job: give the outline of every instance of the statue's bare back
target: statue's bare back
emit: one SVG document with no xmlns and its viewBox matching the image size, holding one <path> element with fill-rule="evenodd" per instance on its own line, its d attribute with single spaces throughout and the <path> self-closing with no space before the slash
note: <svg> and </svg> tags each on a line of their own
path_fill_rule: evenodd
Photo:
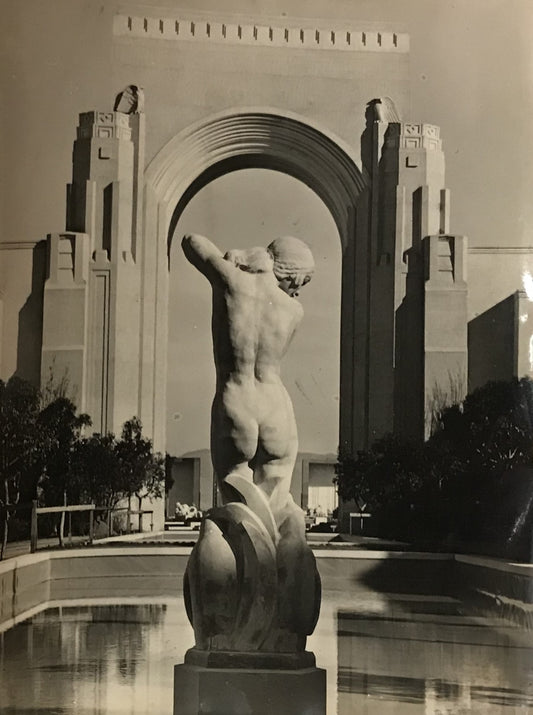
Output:
<svg viewBox="0 0 533 715">
<path fill-rule="evenodd" d="M 211 446 L 213 464 L 224 501 L 230 501 L 236 496 L 225 480 L 231 475 L 238 475 L 254 482 L 266 495 L 275 518 L 279 522 L 289 497 L 290 484 L 298 447 L 297 431 L 291 400 L 281 380 L 280 363 L 303 316 L 303 308 L 293 297 L 298 288 L 309 280 L 312 268 L 303 276 L 287 270 L 284 275 L 274 273 L 274 259 L 267 249 L 253 249 L 228 252 L 225 256 L 205 237 L 193 235 L 184 237 L 182 244 L 185 255 L 211 282 L 213 293 L 212 332 L 217 381 L 212 409 Z"/>
</svg>

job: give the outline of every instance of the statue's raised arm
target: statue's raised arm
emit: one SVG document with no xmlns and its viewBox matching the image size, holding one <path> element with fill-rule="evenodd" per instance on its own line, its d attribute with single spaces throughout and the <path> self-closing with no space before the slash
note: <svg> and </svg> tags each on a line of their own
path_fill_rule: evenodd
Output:
<svg viewBox="0 0 533 715">
<path fill-rule="evenodd" d="M 191 234 L 183 236 L 182 243 L 182 248 L 185 255 L 189 262 L 208 278 L 212 282 L 218 278 L 223 278 L 228 276 L 234 266 L 225 259 L 221 251 L 207 238 L 198 234 Z"/>
</svg>

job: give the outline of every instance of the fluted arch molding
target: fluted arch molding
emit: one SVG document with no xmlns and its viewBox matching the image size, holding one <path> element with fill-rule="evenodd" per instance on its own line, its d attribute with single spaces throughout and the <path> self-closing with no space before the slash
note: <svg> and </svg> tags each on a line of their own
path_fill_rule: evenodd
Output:
<svg viewBox="0 0 533 715">
<path fill-rule="evenodd" d="M 150 187 L 171 228 L 176 224 L 176 207 L 182 207 L 183 199 L 214 179 L 232 170 L 249 167 L 278 170 L 295 177 L 310 187 L 324 202 L 329 209 L 337 225 L 343 245 L 348 241 L 347 228 L 350 210 L 365 185 L 351 148 L 327 129 L 290 112 L 263 108 L 245 109 L 230 109 L 211 116 L 186 128 L 167 143 L 151 162 L 145 174 L 145 186 Z"/>
</svg>

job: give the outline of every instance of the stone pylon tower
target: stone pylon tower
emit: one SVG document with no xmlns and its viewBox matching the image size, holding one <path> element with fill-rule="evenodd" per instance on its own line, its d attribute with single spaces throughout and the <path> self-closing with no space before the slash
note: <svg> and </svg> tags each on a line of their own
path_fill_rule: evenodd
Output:
<svg viewBox="0 0 533 715">
<path fill-rule="evenodd" d="M 73 154 L 73 179 L 68 188 L 66 231 L 49 237 L 49 271 L 45 286 L 43 325 L 42 380 L 46 380 L 51 372 L 56 380 L 66 374 L 76 394 L 77 408 L 90 414 L 95 432 L 118 431 L 125 420 L 139 414 L 140 301 L 141 273 L 138 259 L 141 237 L 142 177 L 144 169 L 144 114 L 95 111 L 81 114 Z"/>
<path fill-rule="evenodd" d="M 390 206 L 397 233 L 396 253 L 398 264 L 394 282 L 395 343 L 394 348 L 394 431 L 416 437 L 429 436 L 432 414 L 443 405 L 465 397 L 467 386 L 467 319 L 466 238 L 449 234 L 450 196 L 445 186 L 444 159 L 439 127 L 427 124 L 404 123 L 389 128 L 383 154 L 384 172 L 397 181 L 395 206 Z"/>
<path fill-rule="evenodd" d="M 366 129 L 362 137 L 362 159 L 368 187 L 360 202 L 358 214 L 359 233 L 367 235 L 364 270 L 360 267 L 355 276 L 355 305 L 367 297 L 366 340 L 366 374 L 359 376 L 360 424 L 350 432 L 341 419 L 341 445 L 349 453 L 368 445 L 385 433 L 392 432 L 420 439 L 429 434 L 433 412 L 445 403 L 462 399 L 467 389 L 467 325 L 466 238 L 449 234 L 449 193 L 445 186 L 445 165 L 439 127 L 429 124 L 401 122 L 389 100 L 369 104 Z"/>
</svg>

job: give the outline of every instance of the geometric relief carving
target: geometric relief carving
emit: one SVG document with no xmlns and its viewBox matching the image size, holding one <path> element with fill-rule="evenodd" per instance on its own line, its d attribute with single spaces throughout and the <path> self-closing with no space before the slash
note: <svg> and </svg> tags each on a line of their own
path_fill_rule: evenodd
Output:
<svg viewBox="0 0 533 715">
<path fill-rule="evenodd" d="M 129 130 L 129 121 L 128 116 L 122 113 L 118 112 L 114 114 L 114 123 L 116 126 L 128 128 Z"/>
<path fill-rule="evenodd" d="M 430 124 L 404 123 L 402 126 L 402 133 L 406 136 L 418 136 L 422 135 L 431 138 L 438 139 L 440 135 L 440 130 L 439 126 Z"/>
<path fill-rule="evenodd" d="M 421 135 L 421 125 L 415 124 L 404 124 L 403 127 L 403 132 L 405 136 Z"/>
<path fill-rule="evenodd" d="M 418 148 L 423 148 L 434 151 L 441 149 L 440 130 L 438 126 L 427 124 L 405 123 L 401 125 L 401 134 L 399 144 L 400 147 L 409 149 Z"/>
<path fill-rule="evenodd" d="M 105 138 L 115 138 L 131 140 L 131 130 L 128 116 L 118 112 L 93 112 L 80 113 L 79 120 L 79 125 L 77 129 L 77 139 L 85 139 L 94 137 Z"/>
<path fill-rule="evenodd" d="M 428 124 L 424 124 L 423 127 L 423 132 L 425 136 L 437 139 L 439 138 L 439 127 L 434 125 Z"/>
</svg>

